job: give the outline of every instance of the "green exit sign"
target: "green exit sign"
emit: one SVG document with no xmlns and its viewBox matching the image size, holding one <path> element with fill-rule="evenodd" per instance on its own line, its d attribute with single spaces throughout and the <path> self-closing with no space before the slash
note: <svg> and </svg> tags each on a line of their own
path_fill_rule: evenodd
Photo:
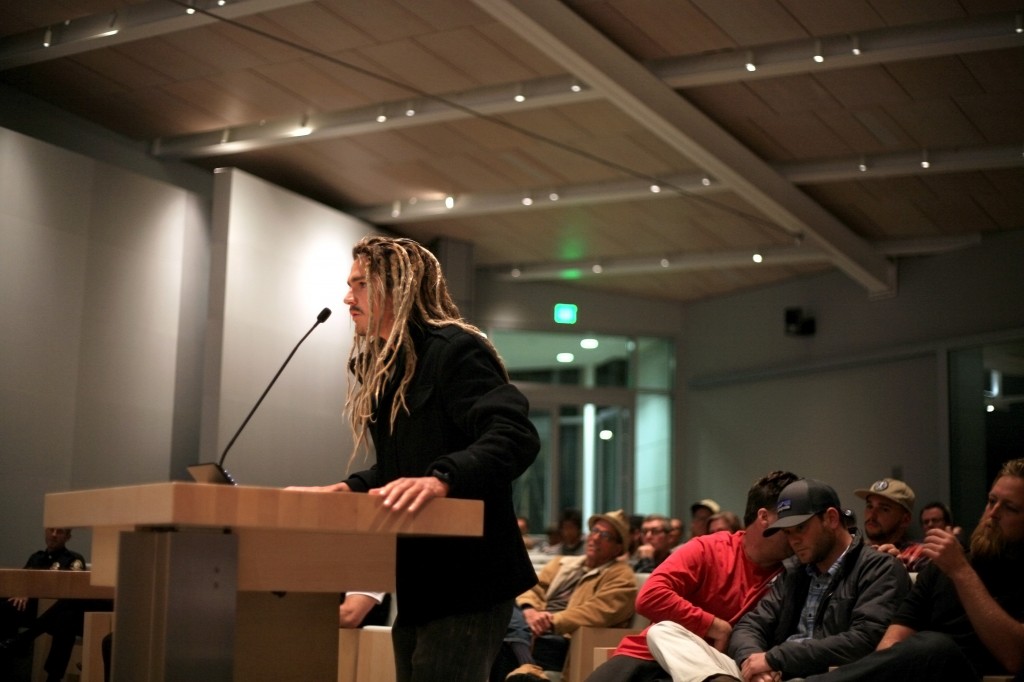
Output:
<svg viewBox="0 0 1024 682">
<path fill-rule="evenodd" d="M 556 303 L 554 306 L 554 322 L 561 324 L 576 324 L 578 308 L 575 304 L 564 303 Z"/>
</svg>

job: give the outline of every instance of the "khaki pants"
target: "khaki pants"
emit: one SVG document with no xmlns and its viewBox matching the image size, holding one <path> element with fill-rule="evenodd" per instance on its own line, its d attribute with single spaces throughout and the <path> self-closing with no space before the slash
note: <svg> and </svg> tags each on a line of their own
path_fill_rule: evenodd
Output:
<svg viewBox="0 0 1024 682">
<path fill-rule="evenodd" d="M 715 649 L 703 639 L 674 622 L 664 621 L 651 626 L 647 633 L 647 642 L 654 659 L 671 675 L 673 682 L 702 682 L 712 675 L 728 675 L 742 681 L 740 669 L 731 658 Z"/>
</svg>

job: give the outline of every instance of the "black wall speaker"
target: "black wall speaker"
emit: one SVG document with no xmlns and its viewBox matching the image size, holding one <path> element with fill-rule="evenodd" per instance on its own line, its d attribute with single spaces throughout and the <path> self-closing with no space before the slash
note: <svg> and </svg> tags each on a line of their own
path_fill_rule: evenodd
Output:
<svg viewBox="0 0 1024 682">
<path fill-rule="evenodd" d="M 785 308 L 785 334 L 791 336 L 811 336 L 815 334 L 816 328 L 816 322 L 813 315 L 805 315 L 803 309 L 798 307 Z"/>
</svg>

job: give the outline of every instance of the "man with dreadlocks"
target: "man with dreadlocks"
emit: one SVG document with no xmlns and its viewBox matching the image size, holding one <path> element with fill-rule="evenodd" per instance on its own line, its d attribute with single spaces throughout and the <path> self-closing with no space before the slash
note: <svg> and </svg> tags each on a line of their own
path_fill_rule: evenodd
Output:
<svg viewBox="0 0 1024 682">
<path fill-rule="evenodd" d="M 484 500 L 484 526 L 482 538 L 399 537 L 396 562 L 398 615 L 392 631 L 397 677 L 400 682 L 485 681 L 511 618 L 514 599 L 538 581 L 520 535 L 512 501 L 511 483 L 529 467 L 539 451 L 539 436 L 528 418 L 528 401 L 508 380 L 507 372 L 495 349 L 479 330 L 464 321 L 450 296 L 438 259 L 414 240 L 370 236 L 355 244 L 346 298 L 356 333 L 349 365 L 353 375 L 346 404 L 354 435 L 356 452 L 371 436 L 376 452 L 376 465 L 333 485 L 300 489 L 324 492 L 349 491 L 380 495 L 395 514 L 415 512 L 437 496 Z"/>
</svg>

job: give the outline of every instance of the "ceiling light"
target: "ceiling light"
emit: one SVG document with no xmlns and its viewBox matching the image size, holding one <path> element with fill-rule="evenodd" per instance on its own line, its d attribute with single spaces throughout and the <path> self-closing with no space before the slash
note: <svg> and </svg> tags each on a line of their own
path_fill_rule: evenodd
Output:
<svg viewBox="0 0 1024 682">
<path fill-rule="evenodd" d="M 300 125 L 291 132 L 291 137 L 309 136 L 314 130 L 308 125 L 309 121 L 308 115 L 303 115 Z"/>
<path fill-rule="evenodd" d="M 395 200 L 392 205 L 391 214 L 391 218 L 396 218 L 400 217 L 401 213 L 401 200 Z"/>
<path fill-rule="evenodd" d="M 595 349 L 599 347 L 599 343 L 598 339 L 592 338 L 585 338 L 580 340 L 580 344 L 581 348 L 586 349 Z"/>
<path fill-rule="evenodd" d="M 652 184 L 650 187 L 650 191 L 653 193 L 660 193 L 661 189 L 659 185 L 657 184 Z"/>
<path fill-rule="evenodd" d="M 520 103 L 525 102 L 526 98 L 523 92 L 523 87 L 521 84 L 517 86 L 516 92 L 513 98 L 515 102 Z"/>
<path fill-rule="evenodd" d="M 411 117 L 415 116 L 416 112 L 416 111 L 412 103 L 409 103 L 409 104 L 406 109 L 405 114 L 407 117 Z"/>
<path fill-rule="evenodd" d="M 185 9 L 186 14 L 191 15 L 195 14 L 196 13 L 196 9 L 192 6 L 192 2 L 190 0 L 189 6 Z"/>
<path fill-rule="evenodd" d="M 52 39 L 52 32 L 50 27 L 47 27 L 44 34 L 43 43 L 42 43 L 44 48 L 50 47 Z"/>
<path fill-rule="evenodd" d="M 599 264 L 594 264 L 591 269 L 594 274 L 601 274 L 603 271 L 603 267 Z"/>
<path fill-rule="evenodd" d="M 516 278 L 520 277 L 521 273 L 522 274 L 520 269 L 518 268 L 512 268 L 511 272 L 510 273 L 511 277 Z"/>
<path fill-rule="evenodd" d="M 863 172 L 867 172 L 868 168 L 865 157 L 862 156 L 858 165 L 858 171 Z"/>
<path fill-rule="evenodd" d="M 927 150 L 923 150 L 922 153 L 921 168 L 926 169 L 930 168 L 930 162 L 928 156 Z"/>
<path fill-rule="evenodd" d="M 104 37 L 111 36 L 116 34 L 120 31 L 117 27 L 118 16 L 118 12 L 114 11 L 111 18 L 108 29 L 102 32 L 98 33 L 95 37 Z"/>
<path fill-rule="evenodd" d="M 758 263 L 762 263 L 763 261 L 763 257 L 761 253 L 757 252 L 755 252 L 752 256 L 752 258 L 753 262 Z"/>
<path fill-rule="evenodd" d="M 582 91 L 582 87 L 579 82 L 574 80 L 570 86 L 570 90 L 575 93 L 578 93 Z"/>
<path fill-rule="evenodd" d="M 660 261 L 660 267 L 664 268 L 668 268 L 670 266 L 670 262 L 668 258 L 662 258 Z"/>
<path fill-rule="evenodd" d="M 560 200 L 560 196 L 556 191 L 555 193 L 554 191 L 549 194 L 549 198 L 551 202 L 556 202 Z"/>
<path fill-rule="evenodd" d="M 454 208 L 455 202 L 455 198 L 451 195 L 445 196 L 444 202 L 446 209 L 450 210 Z"/>
<path fill-rule="evenodd" d="M 824 56 L 822 50 L 822 44 L 820 39 L 815 41 L 815 51 L 813 56 L 813 60 L 817 63 L 824 63 Z"/>
<path fill-rule="evenodd" d="M 227 1 L 228 0 L 217 0 L 217 5 L 221 7 L 225 6 Z"/>
<path fill-rule="evenodd" d="M 377 123 L 382 123 L 387 122 L 388 118 L 383 108 L 384 107 L 379 108 L 375 119 Z"/>
<path fill-rule="evenodd" d="M 707 187 L 711 185 L 711 181 L 709 177 L 705 176 L 701 178 L 701 184 L 705 187 Z"/>
<path fill-rule="evenodd" d="M 556 355 L 557 362 L 562 363 L 570 363 L 574 361 L 574 354 L 567 352 L 561 352 Z"/>
<path fill-rule="evenodd" d="M 756 71 L 756 66 L 753 59 L 753 55 L 752 51 L 747 51 L 747 57 L 745 67 L 748 72 L 752 72 Z"/>
<path fill-rule="evenodd" d="M 530 206 L 533 204 L 533 200 L 531 196 L 528 194 L 523 197 L 521 201 L 522 205 L 526 206 Z"/>
<path fill-rule="evenodd" d="M 600 439 L 606 441 L 611 440 L 614 436 L 613 432 L 608 429 L 603 429 L 598 434 Z"/>
<path fill-rule="evenodd" d="M 851 54 L 855 56 L 861 56 L 861 50 L 859 44 L 859 38 L 856 34 L 851 37 Z"/>
<path fill-rule="evenodd" d="M 1016 17 L 1016 22 L 1015 31 L 1018 35 L 1024 33 L 1024 14 L 1018 14 Z"/>
</svg>

